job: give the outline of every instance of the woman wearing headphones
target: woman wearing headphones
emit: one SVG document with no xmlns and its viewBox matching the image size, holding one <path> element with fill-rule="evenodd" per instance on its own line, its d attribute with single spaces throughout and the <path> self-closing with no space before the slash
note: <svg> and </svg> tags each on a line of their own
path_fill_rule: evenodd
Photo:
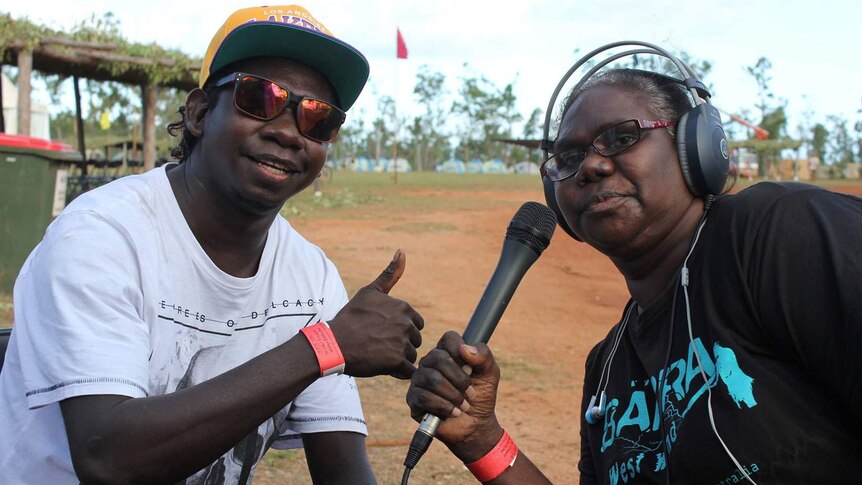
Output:
<svg viewBox="0 0 862 485">
<path fill-rule="evenodd" d="M 640 70 L 613 69 L 580 81 L 564 105 L 558 132 L 542 170 L 548 201 L 566 232 L 608 256 L 625 279 L 631 298 L 621 313 L 620 321 L 588 355 L 580 421 L 580 483 L 849 483 L 862 478 L 862 359 L 862 251 L 862 200 L 802 184 L 760 183 L 735 195 L 721 195 L 727 175 L 726 140 L 714 108 L 702 101 L 709 95 L 684 64 L 683 80 Z M 548 483 L 542 473 L 527 459 L 497 421 L 494 410 L 500 371 L 486 345 L 467 346 L 455 332 L 448 332 L 422 361 L 406 397 L 415 420 L 427 413 L 446 418 L 435 435 L 484 482 L 498 484 Z"/>
</svg>

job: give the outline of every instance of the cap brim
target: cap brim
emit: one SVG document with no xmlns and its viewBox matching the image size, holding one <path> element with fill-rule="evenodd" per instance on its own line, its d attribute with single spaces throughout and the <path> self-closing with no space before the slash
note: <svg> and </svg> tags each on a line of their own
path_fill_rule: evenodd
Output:
<svg viewBox="0 0 862 485">
<path fill-rule="evenodd" d="M 227 36 L 215 54 L 210 69 L 211 74 L 233 62 L 254 57 L 270 56 L 287 58 L 299 61 L 320 72 L 330 83 L 336 92 L 339 108 L 346 111 L 353 105 L 366 83 L 369 73 L 368 61 L 357 49 L 331 36 L 278 22 L 256 21 L 236 28 Z"/>
</svg>

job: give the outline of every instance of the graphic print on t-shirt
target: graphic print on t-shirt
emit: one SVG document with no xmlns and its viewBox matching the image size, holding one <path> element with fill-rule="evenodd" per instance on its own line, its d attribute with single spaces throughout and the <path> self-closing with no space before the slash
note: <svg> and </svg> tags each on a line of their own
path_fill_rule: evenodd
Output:
<svg viewBox="0 0 862 485">
<path fill-rule="evenodd" d="M 166 392 L 176 392 L 202 383 L 246 362 L 295 334 L 301 328 L 318 321 L 326 299 L 319 297 L 274 300 L 234 315 L 222 315 L 217 312 L 163 299 L 157 303 L 158 318 L 171 326 L 165 331 L 183 334 L 183 338 L 175 338 L 176 346 L 169 360 L 155 367 L 150 382 L 164 382 L 169 386 Z M 284 430 L 289 407 L 283 409 L 252 432 L 236 446 L 214 462 L 184 481 L 185 485 L 206 484 L 243 483 L 249 481 L 254 467 L 260 458 Z"/>
<path fill-rule="evenodd" d="M 646 466 L 656 473 L 665 469 L 667 465 L 661 438 L 656 439 L 656 432 L 661 429 L 660 419 L 663 414 L 666 447 L 670 454 L 688 413 L 700 399 L 706 399 L 708 389 L 719 392 L 725 391 L 740 410 L 758 406 L 754 394 L 754 380 L 740 368 L 734 351 L 717 343 L 712 346 L 712 352 L 708 352 L 699 337 L 689 343 L 687 356 L 669 364 L 667 368 L 645 381 L 631 381 L 630 385 L 632 389 L 629 395 L 612 397 L 608 402 L 603 424 L 601 453 L 612 447 L 619 447 L 616 451 L 619 460 L 608 469 L 609 484 L 626 483 L 638 476 Z M 647 395 L 662 395 L 664 413 L 658 413 L 658 403 L 653 403 L 653 409 L 648 405 Z M 659 384 L 663 387 L 661 393 L 655 393 Z M 700 357 L 701 367 L 695 354 L 695 349 Z M 707 376 L 705 384 L 701 372 Z"/>
<path fill-rule="evenodd" d="M 294 317 L 309 317 L 307 324 L 313 323 L 314 318 L 317 314 L 316 306 L 324 306 L 324 298 L 309 298 L 307 299 L 284 299 L 277 302 L 272 300 L 267 307 L 250 311 L 245 315 L 239 315 L 215 317 L 211 314 L 207 316 L 207 311 L 199 309 L 193 309 L 177 303 L 171 303 L 164 299 L 159 302 L 159 318 L 198 331 L 218 335 L 229 336 L 236 331 L 248 330 L 262 327 L 271 319 Z"/>
</svg>

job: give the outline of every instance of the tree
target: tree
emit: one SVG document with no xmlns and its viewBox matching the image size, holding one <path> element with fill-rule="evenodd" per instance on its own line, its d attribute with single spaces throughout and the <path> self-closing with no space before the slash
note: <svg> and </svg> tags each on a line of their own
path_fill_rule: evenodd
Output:
<svg viewBox="0 0 862 485">
<path fill-rule="evenodd" d="M 761 118 L 765 118 L 770 107 L 774 95 L 769 88 L 769 84 L 772 78 L 768 71 L 773 67 L 771 63 L 766 57 L 760 57 L 755 65 L 747 67 L 746 71 L 754 78 L 758 88 L 758 95 L 759 101 L 757 106 L 761 112 Z"/>
<path fill-rule="evenodd" d="M 811 145 L 813 153 L 820 159 L 821 163 L 826 163 L 826 148 L 828 136 L 828 132 L 825 126 L 818 122 L 812 129 L 812 135 Z"/>
<path fill-rule="evenodd" d="M 541 138 L 544 125 L 544 112 L 539 108 L 534 108 L 524 125 L 522 133 L 522 138 L 528 140 L 537 140 Z M 541 151 L 537 149 L 528 149 L 520 146 L 512 147 L 512 154 L 513 160 L 518 161 L 532 159 L 541 162 Z"/>
<path fill-rule="evenodd" d="M 384 96 L 378 99 L 378 114 L 372 123 L 372 130 L 367 137 L 367 153 L 373 153 L 375 160 L 379 160 L 394 147 L 394 142 L 396 134 L 397 124 L 394 98 L 388 96 Z"/>
<path fill-rule="evenodd" d="M 674 77 L 681 78 L 682 74 L 676 65 L 672 61 L 662 56 L 645 54 L 637 55 L 630 56 L 628 63 L 628 67 L 638 69 L 667 74 Z M 708 75 L 712 68 L 712 63 L 707 60 L 698 59 L 684 51 L 673 54 L 694 71 L 699 79 L 704 80 Z"/>
<path fill-rule="evenodd" d="M 445 82 L 445 76 L 439 72 L 432 72 L 427 65 L 422 65 L 417 74 L 417 80 L 413 93 L 418 103 L 424 107 L 424 113 L 415 117 L 409 130 L 412 137 L 414 156 L 414 164 L 417 170 L 423 170 L 427 162 L 431 163 L 436 159 L 440 159 L 448 150 L 447 136 L 444 129 L 447 114 L 443 101 L 446 95 Z"/>
<path fill-rule="evenodd" d="M 769 139 L 778 139 L 786 134 L 786 116 L 785 112 L 786 102 L 782 100 L 775 107 L 774 96 L 769 87 L 772 78 L 770 72 L 772 65 L 766 57 L 760 57 L 755 65 L 747 67 L 746 71 L 753 77 L 757 85 L 759 102 L 757 106 L 761 114 L 760 126 L 769 131 Z M 755 150 L 759 160 L 759 175 L 764 177 L 767 173 L 767 168 L 776 166 L 780 161 L 780 149 L 769 146 Z"/>
<path fill-rule="evenodd" d="M 769 139 L 778 139 L 786 137 L 786 128 L 787 120 L 785 112 L 785 106 L 783 105 L 767 112 L 760 123 L 760 127 L 761 127 L 769 132 Z"/>
<path fill-rule="evenodd" d="M 831 126 L 827 145 L 829 152 L 829 158 L 831 163 L 840 169 L 844 168 L 848 164 L 855 163 L 855 155 L 853 150 L 855 142 L 850 135 L 846 120 L 839 116 L 831 115 L 826 118 Z"/>
<path fill-rule="evenodd" d="M 460 99 L 453 103 L 452 112 L 462 117 L 462 136 L 458 150 L 466 161 L 475 158 L 484 159 L 501 158 L 508 163 L 512 147 L 493 142 L 494 138 L 510 138 L 514 123 L 520 121 L 522 117 L 515 107 L 516 99 L 513 82 L 500 89 L 484 76 L 463 78 L 463 83 L 459 91 Z"/>
<path fill-rule="evenodd" d="M 364 125 L 364 112 L 360 111 L 355 118 L 349 115 L 347 123 L 340 128 L 337 138 L 332 143 L 329 152 L 328 159 L 336 161 L 340 167 L 361 155 L 366 153 L 364 143 L 366 135 Z"/>
</svg>

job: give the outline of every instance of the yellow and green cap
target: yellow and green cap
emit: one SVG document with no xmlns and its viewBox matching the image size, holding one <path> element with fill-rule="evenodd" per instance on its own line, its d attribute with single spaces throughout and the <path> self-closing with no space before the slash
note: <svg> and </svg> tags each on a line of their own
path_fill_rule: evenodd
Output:
<svg viewBox="0 0 862 485">
<path fill-rule="evenodd" d="M 363 89 L 369 74 L 369 66 L 365 57 L 355 48 L 337 38 L 304 8 L 298 5 L 253 7 L 241 9 L 231 14 L 212 39 L 202 62 L 199 86 L 203 87 L 211 75 L 231 63 L 249 58 L 265 56 L 289 58 L 303 63 L 321 73 L 333 87 L 338 98 L 337 105 L 343 110 L 348 110 L 354 103 Z"/>
</svg>

